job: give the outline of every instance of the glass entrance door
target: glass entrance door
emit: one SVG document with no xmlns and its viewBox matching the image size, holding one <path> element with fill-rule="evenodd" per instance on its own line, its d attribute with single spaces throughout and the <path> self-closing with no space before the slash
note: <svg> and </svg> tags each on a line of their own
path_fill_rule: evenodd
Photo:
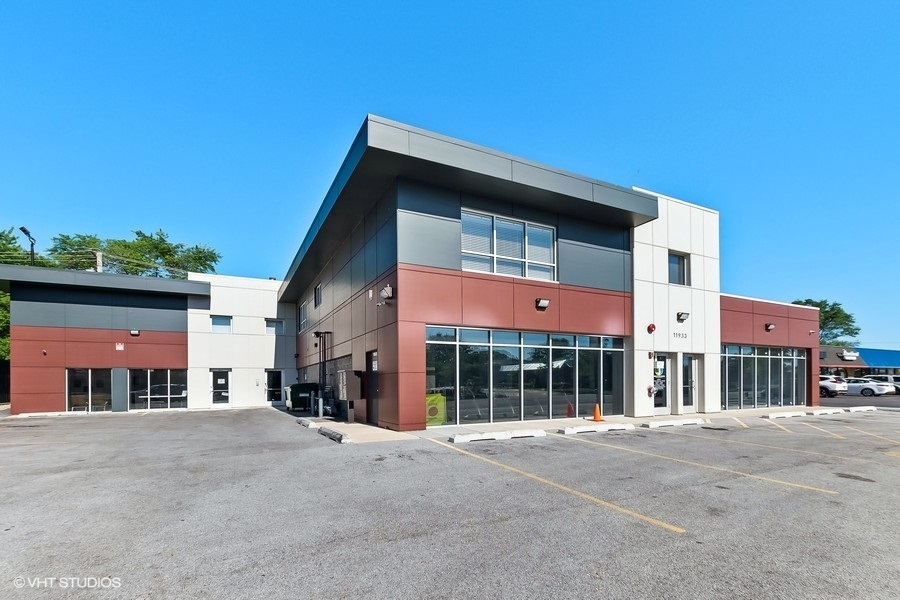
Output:
<svg viewBox="0 0 900 600">
<path fill-rule="evenodd" d="M 683 403 L 683 412 L 690 413 L 696 412 L 696 401 L 699 359 L 691 355 L 684 355 L 682 363 L 682 381 Z"/>
<path fill-rule="evenodd" d="M 268 402 L 276 403 L 282 401 L 282 372 L 274 370 L 266 370 L 266 397 Z"/>
<path fill-rule="evenodd" d="M 212 383 L 211 387 L 212 391 L 212 403 L 221 405 L 230 403 L 229 393 L 230 391 L 230 372 L 226 370 L 213 370 L 211 373 Z"/>
<path fill-rule="evenodd" d="M 668 355 L 662 354 L 656 354 L 654 361 L 654 384 L 653 395 L 654 405 L 654 414 L 671 414 L 670 404 L 669 365 L 669 359 Z"/>
</svg>

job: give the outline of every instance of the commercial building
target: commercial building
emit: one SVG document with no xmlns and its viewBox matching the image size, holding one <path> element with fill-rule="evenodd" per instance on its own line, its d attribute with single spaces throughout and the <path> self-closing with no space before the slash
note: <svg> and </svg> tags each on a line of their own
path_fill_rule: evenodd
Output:
<svg viewBox="0 0 900 600">
<path fill-rule="evenodd" d="M 266 392 L 297 381 L 320 383 L 327 399 L 343 405 L 353 420 L 402 431 L 449 424 L 533 420 L 592 415 L 596 406 L 606 414 L 641 416 L 818 403 L 817 386 L 809 384 L 819 371 L 818 309 L 721 294 L 718 212 L 644 189 L 620 187 L 371 115 L 362 125 L 282 282 L 194 275 L 187 281 L 149 281 L 87 273 L 55 275 L 27 267 L 0 267 L 0 281 L 7 281 L 12 295 L 12 412 L 77 409 L 70 388 L 93 390 L 93 368 L 110 379 L 111 409 L 143 409 L 125 401 L 146 382 L 132 371 L 146 371 L 150 390 L 154 371 L 166 370 L 168 406 L 258 405 L 275 398 Z M 39 341 L 49 336 L 58 341 L 53 382 L 43 380 Z M 157 337 L 175 350 L 173 355 L 141 348 L 140 360 L 125 359 L 133 344 Z M 95 356 L 80 350 L 89 343 L 109 346 Z M 91 304 L 91 292 L 98 288 L 107 296 Z"/>
</svg>

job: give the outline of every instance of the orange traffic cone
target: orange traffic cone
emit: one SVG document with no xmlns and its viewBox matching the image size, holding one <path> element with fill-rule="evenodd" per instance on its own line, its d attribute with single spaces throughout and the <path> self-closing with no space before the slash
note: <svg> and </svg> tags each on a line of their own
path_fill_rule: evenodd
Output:
<svg viewBox="0 0 900 600">
<path fill-rule="evenodd" d="M 595 404 L 594 412 L 594 416 L 593 420 L 596 422 L 604 421 L 603 420 L 600 406 L 599 402 Z"/>
<path fill-rule="evenodd" d="M 568 402 L 566 413 L 566 417 L 569 418 L 573 418 L 574 416 L 574 408 L 572 404 Z"/>
</svg>

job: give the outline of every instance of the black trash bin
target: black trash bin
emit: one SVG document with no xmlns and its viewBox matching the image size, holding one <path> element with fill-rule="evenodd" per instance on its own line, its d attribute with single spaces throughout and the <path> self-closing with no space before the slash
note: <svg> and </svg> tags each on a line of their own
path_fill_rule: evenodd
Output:
<svg viewBox="0 0 900 600">
<path fill-rule="evenodd" d="M 309 412 L 313 410 L 313 400 L 316 396 L 318 392 L 318 383 L 297 383 L 289 386 L 290 390 L 289 396 L 286 402 L 286 409 L 289 411 L 300 411 Z"/>
</svg>

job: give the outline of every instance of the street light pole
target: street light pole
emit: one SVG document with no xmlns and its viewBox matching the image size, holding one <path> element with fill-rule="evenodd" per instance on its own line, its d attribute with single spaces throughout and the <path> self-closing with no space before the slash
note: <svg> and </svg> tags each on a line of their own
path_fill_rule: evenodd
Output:
<svg viewBox="0 0 900 600">
<path fill-rule="evenodd" d="M 29 230 L 24 226 L 19 228 L 22 233 L 26 235 L 30 242 L 30 265 L 34 267 L 35 259 L 34 250 L 35 240 L 32 236 Z"/>
</svg>

